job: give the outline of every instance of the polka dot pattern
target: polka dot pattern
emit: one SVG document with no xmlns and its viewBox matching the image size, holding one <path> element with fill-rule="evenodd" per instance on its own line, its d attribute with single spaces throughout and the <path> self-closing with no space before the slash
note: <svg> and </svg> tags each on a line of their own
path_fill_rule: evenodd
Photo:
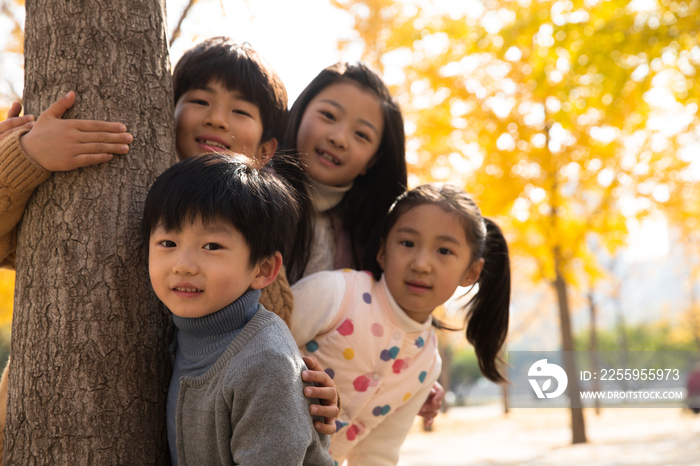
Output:
<svg viewBox="0 0 700 466">
<path fill-rule="evenodd" d="M 335 421 L 336 427 L 336 432 L 340 431 L 343 428 L 349 424 L 345 423 L 344 423 L 338 420 Z"/>
<path fill-rule="evenodd" d="M 363 375 L 362 375 L 358 377 L 353 381 L 353 385 L 356 391 L 360 392 L 364 392 L 368 389 L 370 381 L 370 380 L 367 376 Z"/>
<path fill-rule="evenodd" d="M 350 319 L 346 319 L 337 329 L 337 330 L 341 335 L 346 336 L 347 336 L 351 335 L 354 331 L 354 326 L 351 320 Z"/>
<path fill-rule="evenodd" d="M 343 311 L 335 330 L 324 334 L 306 345 L 306 354 L 315 353 L 324 359 L 325 371 L 336 384 L 348 393 L 347 403 L 362 402 L 362 408 L 351 416 L 346 412 L 334 421 L 338 440 L 343 443 L 349 442 L 353 445 L 362 440 L 369 430 L 413 398 L 413 392 L 428 383 L 428 357 L 424 357 L 425 350 L 429 348 L 432 352 L 435 348 L 435 338 L 433 330 L 426 330 L 416 333 L 405 333 L 382 307 L 385 301 L 379 288 L 364 286 L 371 281 L 360 272 L 348 271 L 348 275 L 343 277 L 350 283 L 356 280 L 354 304 L 355 309 L 349 312 Z"/>
<path fill-rule="evenodd" d="M 384 329 L 382 325 L 378 323 L 375 323 L 371 325 L 371 333 L 376 337 L 382 337 L 384 334 Z"/>
<path fill-rule="evenodd" d="M 319 348 L 319 346 L 316 340 L 310 340 L 305 346 L 305 347 L 308 352 L 312 353 L 318 350 Z"/>
<path fill-rule="evenodd" d="M 354 441 L 357 437 L 359 430 L 356 425 L 351 425 L 348 429 L 346 433 L 347 439 L 351 441 Z"/>
<path fill-rule="evenodd" d="M 372 414 L 377 417 L 380 416 L 384 416 L 389 413 L 391 409 L 390 405 L 386 405 L 382 406 L 377 406 L 373 409 Z"/>
</svg>

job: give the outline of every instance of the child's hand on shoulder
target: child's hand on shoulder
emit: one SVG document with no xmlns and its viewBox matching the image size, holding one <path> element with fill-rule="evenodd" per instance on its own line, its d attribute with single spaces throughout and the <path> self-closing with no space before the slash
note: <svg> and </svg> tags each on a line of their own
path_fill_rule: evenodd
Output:
<svg viewBox="0 0 700 466">
<path fill-rule="evenodd" d="M 3 121 L 0 122 L 0 141 L 15 131 L 25 128 L 27 129 L 31 129 L 34 123 L 34 115 L 29 115 L 19 116 L 22 108 L 20 102 L 13 102 L 7 114 L 7 118 Z"/>
<path fill-rule="evenodd" d="M 310 407 L 310 413 L 315 416 L 319 416 L 324 418 L 324 422 L 315 422 L 314 427 L 319 433 L 330 435 L 336 433 L 336 426 L 335 421 L 339 413 L 339 400 L 337 390 L 333 381 L 313 356 L 306 356 L 302 358 L 308 369 L 302 372 L 302 381 L 315 383 L 315 387 L 306 387 L 303 394 L 308 398 L 319 398 L 321 405 L 312 404 Z"/>
<path fill-rule="evenodd" d="M 134 138 L 126 131 L 126 127 L 120 123 L 93 120 L 61 119 L 63 115 L 75 102 L 75 93 L 71 90 L 67 95 L 59 99 L 40 115 L 29 132 L 20 138 L 20 144 L 27 155 L 39 165 L 49 171 L 66 171 L 106 162 L 112 159 L 114 154 L 126 154 L 129 149 L 128 145 Z"/>
</svg>

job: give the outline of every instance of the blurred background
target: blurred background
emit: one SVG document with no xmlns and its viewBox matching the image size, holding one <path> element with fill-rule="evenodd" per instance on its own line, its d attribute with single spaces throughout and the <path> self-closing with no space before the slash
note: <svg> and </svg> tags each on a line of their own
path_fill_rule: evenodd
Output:
<svg viewBox="0 0 700 466">
<path fill-rule="evenodd" d="M 172 64 L 192 45 L 205 38 L 222 34 L 250 44 L 275 67 L 287 87 L 291 103 L 318 71 L 338 61 L 364 60 L 382 74 L 405 114 L 411 187 L 428 180 L 462 184 L 477 200 L 484 214 L 503 226 L 511 248 L 513 291 L 508 350 L 561 350 L 700 351 L 700 183 L 700 0 L 611 0 L 306 0 L 299 2 L 264 0 L 167 0 Z M 589 444 L 571 447 L 571 422 L 566 411 L 510 410 L 503 404 L 503 390 L 481 378 L 474 354 L 460 331 L 441 336 L 447 412 L 438 417 L 432 432 L 425 432 L 417 423 L 404 449 L 403 464 L 700 464 L 700 452 L 691 439 L 700 432 L 698 420 L 678 402 L 668 409 L 584 409 Z M 0 0 L 0 118 L 4 118 L 11 102 L 22 97 L 24 1 Z M 0 364 L 8 356 L 14 272 L 1 271 L 0 276 Z M 464 323 L 457 298 L 443 309 L 444 317 L 455 325 Z M 643 457 L 629 456 L 630 448 L 649 452 Z"/>
</svg>

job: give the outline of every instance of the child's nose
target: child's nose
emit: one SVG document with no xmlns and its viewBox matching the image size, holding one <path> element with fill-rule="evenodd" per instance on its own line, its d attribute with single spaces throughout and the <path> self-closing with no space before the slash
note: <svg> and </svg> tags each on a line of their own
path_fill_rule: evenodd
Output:
<svg viewBox="0 0 700 466">
<path fill-rule="evenodd" d="M 179 255 L 173 268 L 173 273 L 180 275 L 195 275 L 198 271 L 198 267 L 195 261 L 189 253 L 184 253 Z"/>
<path fill-rule="evenodd" d="M 207 114 L 204 122 L 206 126 L 210 126 L 219 129 L 228 130 L 228 121 L 223 111 L 219 109 L 212 107 Z"/>
<path fill-rule="evenodd" d="M 345 149 L 347 145 L 347 141 L 346 132 L 345 128 L 339 125 L 330 132 L 328 138 L 331 143 L 336 147 L 343 149 Z"/>
<path fill-rule="evenodd" d="M 413 259 L 411 265 L 414 271 L 422 273 L 428 273 L 431 269 L 430 258 L 426 251 L 418 250 L 415 254 Z"/>
</svg>

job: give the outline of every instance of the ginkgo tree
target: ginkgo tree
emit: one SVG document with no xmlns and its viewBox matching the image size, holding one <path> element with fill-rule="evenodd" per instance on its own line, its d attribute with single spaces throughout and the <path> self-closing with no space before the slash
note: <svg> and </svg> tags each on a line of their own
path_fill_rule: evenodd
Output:
<svg viewBox="0 0 700 466">
<path fill-rule="evenodd" d="M 611 251 L 625 243 L 627 217 L 644 215 L 656 209 L 684 210 L 677 194 L 687 183 L 687 161 L 677 155 L 682 138 L 698 126 L 700 48 L 697 33 L 700 28 L 700 2 L 596 0 L 574 1 L 489 0 L 472 2 L 364 0 L 334 0 L 335 5 L 353 14 L 360 43 L 365 44 L 364 59 L 384 72 L 407 117 L 408 158 L 415 181 L 451 181 L 463 184 L 477 199 L 485 215 L 496 216 L 507 231 L 512 252 L 529 256 L 539 264 L 534 279 L 549 282 L 558 299 L 563 351 L 573 351 L 569 304 L 570 287 L 601 273 L 587 240 L 591 235 Z M 573 443 L 586 442 L 582 410 L 572 409 Z M 579 397 L 576 381 L 570 380 L 569 395 Z M 565 358 L 565 364 L 575 373 L 573 358 Z"/>
</svg>

